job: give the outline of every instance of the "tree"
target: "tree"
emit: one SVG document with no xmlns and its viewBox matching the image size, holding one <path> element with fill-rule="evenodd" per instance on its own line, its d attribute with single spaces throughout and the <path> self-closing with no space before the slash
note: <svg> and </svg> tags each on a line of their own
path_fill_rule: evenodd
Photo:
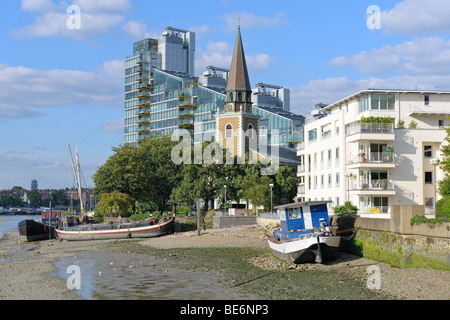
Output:
<svg viewBox="0 0 450 320">
<path fill-rule="evenodd" d="M 37 207 L 42 205 L 42 196 L 39 192 L 38 190 L 32 190 L 27 193 L 27 197 L 31 206 Z"/>
<path fill-rule="evenodd" d="M 95 185 L 93 192 L 96 197 L 100 199 L 102 194 L 116 191 L 127 194 L 132 197 L 139 200 L 143 191 L 141 182 L 144 177 L 143 173 L 140 169 L 139 151 L 137 147 L 130 145 L 124 145 L 117 148 L 112 148 L 114 154 L 108 158 L 105 164 L 99 167 L 93 177 Z"/>
<path fill-rule="evenodd" d="M 125 216 L 130 214 L 135 203 L 135 199 L 126 194 L 118 192 L 117 190 L 112 193 L 103 193 L 101 197 L 101 201 L 96 205 L 96 210 L 102 214 L 123 215 Z"/>
<path fill-rule="evenodd" d="M 285 202 L 290 203 L 296 196 L 297 192 L 297 188 L 299 181 L 296 175 L 296 171 L 291 168 L 287 166 L 281 166 L 275 176 L 274 191 L 273 189 L 274 202 L 277 203 Z"/>
<path fill-rule="evenodd" d="M 150 138 L 140 144 L 138 151 L 139 164 L 137 169 L 142 190 L 137 199 L 144 202 L 152 202 L 158 206 L 158 211 L 162 214 L 171 196 L 173 189 L 178 186 L 182 178 L 182 165 L 174 163 L 172 159 L 172 151 L 178 142 L 172 141 L 170 136 L 166 135 L 165 136 Z"/>
<path fill-rule="evenodd" d="M 243 189 L 242 194 L 243 198 L 248 202 L 252 203 L 255 208 L 255 214 L 256 212 L 256 207 L 261 206 L 270 207 L 270 189 L 269 184 L 273 181 L 267 176 L 261 176 L 254 174 L 250 175 L 245 177 L 242 186 Z"/>
</svg>

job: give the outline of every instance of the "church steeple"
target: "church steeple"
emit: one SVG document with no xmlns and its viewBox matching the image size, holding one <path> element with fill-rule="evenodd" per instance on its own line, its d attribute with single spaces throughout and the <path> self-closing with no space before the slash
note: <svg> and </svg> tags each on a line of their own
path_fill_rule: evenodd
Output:
<svg viewBox="0 0 450 320">
<path fill-rule="evenodd" d="M 225 112 L 252 112 L 251 94 L 252 92 L 250 84 L 246 61 L 245 56 L 240 29 L 239 25 L 230 70 L 226 89 L 227 101 L 225 107 Z"/>
<path fill-rule="evenodd" d="M 227 86 L 227 91 L 236 90 L 251 91 L 251 89 L 245 57 L 240 30 L 240 25 L 238 29 L 232 61 Z"/>
</svg>

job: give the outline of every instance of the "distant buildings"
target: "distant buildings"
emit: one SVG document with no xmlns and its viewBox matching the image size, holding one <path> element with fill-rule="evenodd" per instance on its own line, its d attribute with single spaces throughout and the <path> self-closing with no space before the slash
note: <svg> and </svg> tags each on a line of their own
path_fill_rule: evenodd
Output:
<svg viewBox="0 0 450 320">
<path fill-rule="evenodd" d="M 37 180 L 32 180 L 31 185 L 31 190 L 37 190 L 38 188 L 38 184 Z"/>
</svg>

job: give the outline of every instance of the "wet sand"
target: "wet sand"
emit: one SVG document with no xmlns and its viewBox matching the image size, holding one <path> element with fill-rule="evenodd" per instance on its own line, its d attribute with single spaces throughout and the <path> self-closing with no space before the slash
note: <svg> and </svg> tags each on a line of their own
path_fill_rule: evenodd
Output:
<svg viewBox="0 0 450 320">
<path fill-rule="evenodd" d="M 196 231 L 177 233 L 159 238 L 122 240 L 111 240 L 74 242 L 54 240 L 27 243 L 20 239 L 16 233 L 9 234 L 0 240 L 0 300 L 78 300 L 83 298 L 67 288 L 66 280 L 50 275 L 56 273 L 55 262 L 62 258 L 72 257 L 82 253 L 113 252 L 133 256 L 155 256 L 159 259 L 165 259 L 172 267 L 191 272 L 204 272 L 201 274 L 221 274 L 220 279 L 210 285 L 229 290 L 231 299 L 410 299 L 427 300 L 431 299 L 446 300 L 450 299 L 450 272 L 424 269 L 395 269 L 385 264 L 345 254 L 332 263 L 324 265 L 316 264 L 294 265 L 286 263 L 272 256 L 269 251 L 263 228 L 258 226 L 250 226 L 222 229 L 212 229 L 203 231 L 200 237 Z M 367 267 L 373 265 L 379 266 L 381 273 L 381 290 L 368 290 L 365 286 L 368 278 Z M 253 280 L 263 277 L 263 281 Z"/>
</svg>

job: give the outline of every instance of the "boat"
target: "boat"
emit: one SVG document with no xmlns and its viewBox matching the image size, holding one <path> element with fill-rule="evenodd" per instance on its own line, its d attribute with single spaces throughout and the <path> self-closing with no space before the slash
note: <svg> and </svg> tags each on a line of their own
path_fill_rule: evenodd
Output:
<svg viewBox="0 0 450 320">
<path fill-rule="evenodd" d="M 269 234 L 267 238 L 269 246 L 274 255 L 289 262 L 298 264 L 302 263 L 315 262 L 321 263 L 327 261 L 337 258 L 340 254 L 339 248 L 341 237 L 336 235 L 336 232 L 330 227 L 328 212 L 328 201 L 311 201 L 307 202 L 301 202 L 283 205 L 275 207 L 280 218 L 281 227 L 274 230 Z"/>
<path fill-rule="evenodd" d="M 71 227 L 64 227 L 56 229 L 56 233 L 60 239 L 72 241 L 93 240 L 119 239 L 136 238 L 146 238 L 157 237 L 172 233 L 173 233 L 174 227 L 175 217 L 174 216 L 157 221 L 156 219 L 148 219 L 140 222 L 99 224 L 88 224 Z"/>
<path fill-rule="evenodd" d="M 30 219 L 24 220 L 19 222 L 18 225 L 19 235 L 25 239 L 25 241 L 29 242 L 34 241 L 47 240 L 55 238 L 55 229 L 59 223 L 60 213 L 58 212 L 54 212 L 50 210 L 50 212 L 43 212 L 41 215 L 41 222 Z"/>
</svg>

